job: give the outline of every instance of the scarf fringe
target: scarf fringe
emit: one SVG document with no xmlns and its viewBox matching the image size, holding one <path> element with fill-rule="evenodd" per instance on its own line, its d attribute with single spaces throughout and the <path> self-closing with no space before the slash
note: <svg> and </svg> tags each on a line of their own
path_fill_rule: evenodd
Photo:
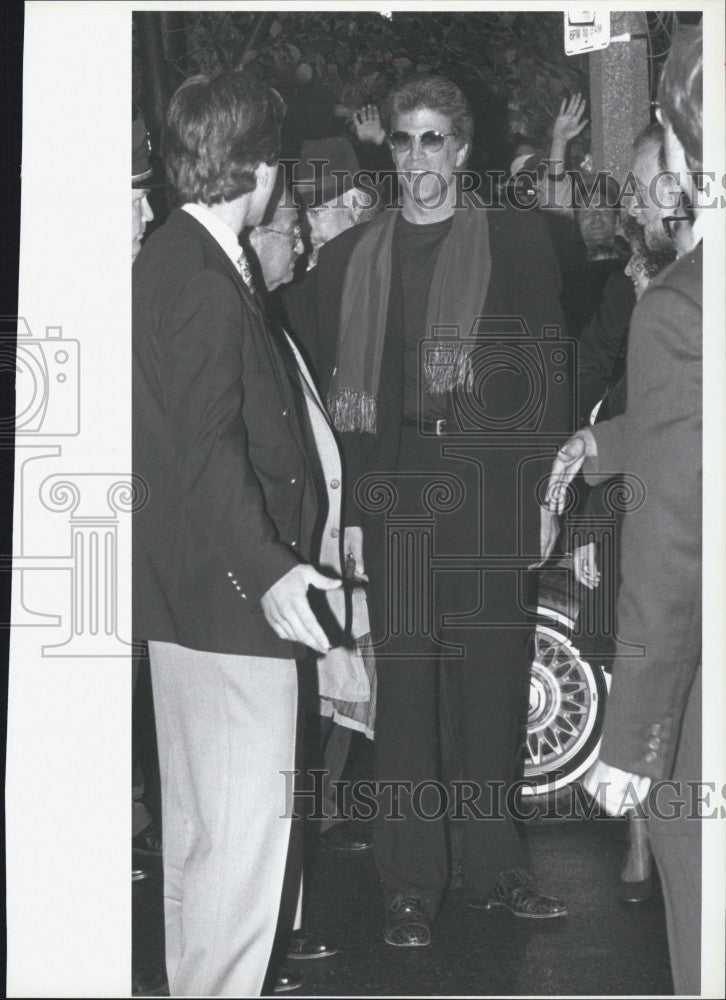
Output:
<svg viewBox="0 0 726 1000">
<path fill-rule="evenodd" d="M 473 377 L 469 345 L 451 343 L 438 345 L 433 351 L 427 350 L 429 361 L 424 366 L 424 382 L 426 391 L 432 394 L 437 394 L 451 391 L 462 384 L 471 389 L 473 382 Z"/>
<path fill-rule="evenodd" d="M 361 390 L 341 389 L 336 394 L 329 397 L 327 402 L 329 414 L 336 430 L 343 432 L 359 432 L 376 433 L 377 407 L 377 402 L 376 398 Z"/>
</svg>

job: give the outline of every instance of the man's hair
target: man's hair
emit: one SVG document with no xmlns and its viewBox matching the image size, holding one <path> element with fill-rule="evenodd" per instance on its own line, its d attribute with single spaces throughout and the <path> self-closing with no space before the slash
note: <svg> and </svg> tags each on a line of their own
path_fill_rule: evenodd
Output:
<svg viewBox="0 0 726 1000">
<path fill-rule="evenodd" d="M 229 72 L 210 79 L 203 76 L 192 77 L 179 87 L 169 103 L 162 143 L 162 157 L 170 183 L 179 200 L 212 205 L 232 200 L 254 190 L 256 185 L 255 169 L 263 162 L 272 166 L 279 158 L 281 125 L 284 114 L 284 105 L 277 92 L 244 72 Z"/>
<path fill-rule="evenodd" d="M 616 179 L 611 175 L 603 171 L 599 171 L 595 174 L 589 173 L 573 174 L 571 180 L 573 200 L 572 207 L 576 213 L 591 208 L 601 209 L 609 208 L 619 212 L 621 205 L 621 189 Z"/>
<path fill-rule="evenodd" d="M 471 142 L 474 126 L 472 110 L 465 96 L 458 86 L 445 77 L 427 74 L 415 74 L 395 85 L 388 93 L 380 109 L 382 125 L 386 132 L 390 132 L 392 120 L 397 115 L 425 108 L 435 111 L 447 117 L 451 123 L 451 129 L 462 144 Z"/>
<path fill-rule="evenodd" d="M 702 28 L 698 26 L 680 27 L 676 35 L 663 70 L 658 90 L 658 100 L 663 118 L 669 123 L 684 149 L 688 167 L 696 171 L 702 167 L 703 50 L 702 39 Z"/>
</svg>

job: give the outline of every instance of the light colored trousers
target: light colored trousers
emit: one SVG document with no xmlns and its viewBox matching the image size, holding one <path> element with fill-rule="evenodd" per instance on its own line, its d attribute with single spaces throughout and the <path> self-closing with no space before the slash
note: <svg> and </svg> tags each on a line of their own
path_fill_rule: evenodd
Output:
<svg viewBox="0 0 726 1000">
<path fill-rule="evenodd" d="M 297 697 L 297 674 L 294 660 L 216 654 L 191 650 L 174 644 L 149 642 L 162 794 L 164 891 L 167 972 L 171 996 L 259 996 L 275 938 L 290 834 L 289 804 L 286 800 L 287 780 L 280 772 L 294 770 Z"/>
</svg>

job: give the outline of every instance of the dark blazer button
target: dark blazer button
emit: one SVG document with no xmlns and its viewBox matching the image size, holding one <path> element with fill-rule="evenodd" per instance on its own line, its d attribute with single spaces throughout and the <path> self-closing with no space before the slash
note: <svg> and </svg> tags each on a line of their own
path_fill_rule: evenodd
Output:
<svg viewBox="0 0 726 1000">
<path fill-rule="evenodd" d="M 658 756 L 653 750 L 649 750 L 645 755 L 645 759 L 647 763 L 652 763 L 656 761 Z"/>
</svg>

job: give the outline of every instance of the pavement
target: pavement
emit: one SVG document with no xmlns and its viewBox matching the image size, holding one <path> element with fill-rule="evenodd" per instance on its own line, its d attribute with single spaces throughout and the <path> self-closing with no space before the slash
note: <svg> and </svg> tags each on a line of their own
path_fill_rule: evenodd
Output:
<svg viewBox="0 0 726 1000">
<path fill-rule="evenodd" d="M 470 910 L 459 893 L 448 893 L 435 925 L 433 942 L 429 948 L 394 949 L 382 941 L 383 900 L 370 851 L 351 854 L 320 849 L 306 872 L 307 895 L 305 925 L 308 936 L 338 943 L 342 951 L 333 958 L 290 964 L 303 976 L 303 987 L 292 996 L 421 996 L 672 995 L 663 903 L 656 877 L 652 898 L 640 904 L 623 904 L 617 897 L 618 876 L 626 845 L 626 823 L 621 820 L 596 818 L 564 820 L 537 820 L 524 828 L 533 870 L 540 888 L 567 901 L 569 915 L 562 919 L 539 921 L 518 919 L 503 910 L 491 912 Z M 152 985 L 154 969 L 163 968 L 163 923 L 160 871 L 133 883 L 133 962 L 137 980 Z"/>
</svg>

